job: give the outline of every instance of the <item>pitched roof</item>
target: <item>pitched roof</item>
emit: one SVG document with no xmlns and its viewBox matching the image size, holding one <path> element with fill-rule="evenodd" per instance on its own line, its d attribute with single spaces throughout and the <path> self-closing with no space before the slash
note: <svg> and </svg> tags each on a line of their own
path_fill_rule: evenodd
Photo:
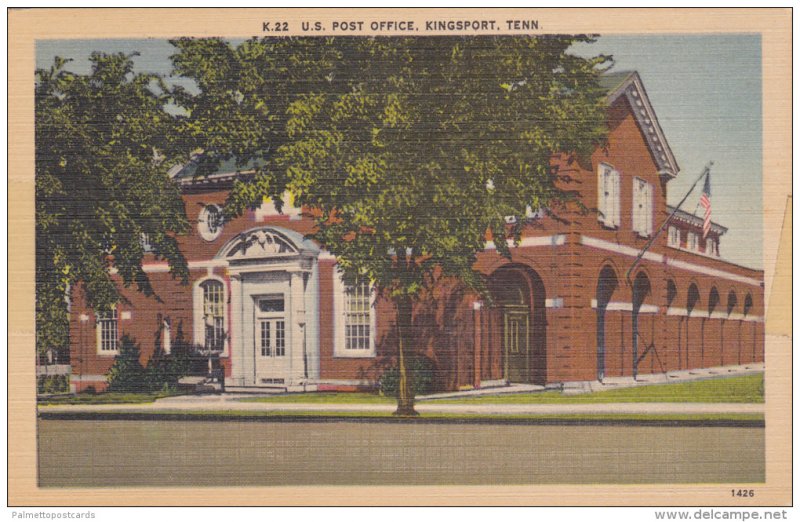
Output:
<svg viewBox="0 0 800 522">
<path fill-rule="evenodd" d="M 622 96 L 626 97 L 632 109 L 633 113 L 646 140 L 651 153 L 659 170 L 659 173 L 673 179 L 678 173 L 680 169 L 657 118 L 638 72 L 634 71 L 616 71 L 602 75 L 599 81 L 600 85 L 608 91 L 608 101 L 610 105 Z"/>
<path fill-rule="evenodd" d="M 202 153 L 194 155 L 190 161 L 182 165 L 177 165 L 168 172 L 169 176 L 181 184 L 193 184 L 201 180 L 207 182 L 215 182 L 226 181 L 240 174 L 254 173 L 256 166 L 262 166 L 263 162 L 252 160 L 248 161 L 246 165 L 239 167 L 235 158 L 230 158 L 222 161 L 210 172 L 198 175 L 201 164 Z"/>
</svg>

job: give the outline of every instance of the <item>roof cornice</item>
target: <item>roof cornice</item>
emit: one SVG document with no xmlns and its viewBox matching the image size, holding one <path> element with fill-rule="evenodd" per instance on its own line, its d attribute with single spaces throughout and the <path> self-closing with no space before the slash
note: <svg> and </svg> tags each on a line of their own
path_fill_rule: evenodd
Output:
<svg viewBox="0 0 800 522">
<path fill-rule="evenodd" d="M 631 107 L 635 117 L 646 139 L 648 146 L 655 161 L 660 175 L 670 179 L 676 177 L 680 169 L 657 118 L 638 72 L 634 71 L 608 95 L 609 105 L 622 96 L 626 97 Z"/>
</svg>

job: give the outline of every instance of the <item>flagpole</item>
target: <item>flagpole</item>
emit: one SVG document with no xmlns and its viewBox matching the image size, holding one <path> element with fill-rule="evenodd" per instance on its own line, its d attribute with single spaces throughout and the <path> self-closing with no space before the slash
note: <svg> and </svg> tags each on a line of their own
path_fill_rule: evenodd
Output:
<svg viewBox="0 0 800 522">
<path fill-rule="evenodd" d="M 632 290 L 632 305 L 635 306 L 634 300 L 635 296 L 631 274 L 651 246 L 659 235 L 672 219 L 687 199 L 701 179 L 710 174 L 710 169 L 714 161 L 709 161 L 698 178 L 694 182 L 687 193 L 653 235 L 640 252 L 626 273 L 626 280 L 628 285 Z M 632 348 L 632 354 L 633 358 L 632 365 L 632 376 L 635 381 L 638 373 L 638 314 L 632 309 L 632 327 L 633 331 Z"/>
<path fill-rule="evenodd" d="M 704 168 L 700 175 L 694 182 L 688 191 L 682 199 L 645 245 L 636 258 L 626 273 L 626 280 L 629 286 L 632 286 L 632 282 L 630 276 L 634 269 L 640 262 L 644 255 L 649 249 L 655 241 L 659 235 L 665 228 L 687 199 L 701 179 L 710 173 L 710 168 L 714 165 L 713 161 L 710 161 Z"/>
</svg>

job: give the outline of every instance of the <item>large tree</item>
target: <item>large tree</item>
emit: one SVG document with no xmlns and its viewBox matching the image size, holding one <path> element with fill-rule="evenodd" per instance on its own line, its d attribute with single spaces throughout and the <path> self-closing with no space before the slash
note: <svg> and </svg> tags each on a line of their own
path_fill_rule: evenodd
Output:
<svg viewBox="0 0 800 522">
<path fill-rule="evenodd" d="M 225 209 L 229 217 L 260 204 L 265 196 L 277 198 L 288 189 L 317 221 L 313 237 L 335 256 L 346 283 L 368 279 L 379 293 L 395 302 L 400 378 L 397 415 L 415 415 L 405 363 L 413 343 L 410 332 L 414 302 L 442 277 L 453 278 L 482 293 L 485 281 L 473 268 L 489 237 L 502 255 L 510 256 L 507 239 L 519 240 L 529 209 L 556 209 L 573 198 L 553 164 L 554 154 L 564 154 L 570 161 L 593 150 L 606 136 L 604 93 L 597 81 L 606 57 L 584 59 L 568 52 L 572 43 L 591 40 L 580 36 L 526 37 L 504 37 L 271 39 L 251 40 L 235 47 L 218 40 L 177 40 L 176 72 L 196 80 L 202 93 L 183 99 L 191 114 L 184 123 L 197 131 L 197 145 L 212 152 L 211 159 L 235 155 L 242 164 L 256 156 L 264 162 L 253 179 L 236 184 Z M 244 148 L 226 136 L 231 126 L 252 137 Z M 225 105 L 225 124 L 207 120 L 213 109 Z M 507 216 L 519 217 L 511 225 Z"/>
<path fill-rule="evenodd" d="M 69 60 L 57 58 L 51 68 L 36 70 L 35 109 L 36 272 L 37 349 L 40 353 L 51 348 L 63 348 L 68 335 L 67 292 L 81 286 L 88 305 L 97 310 L 106 310 L 121 299 L 117 281 L 151 295 L 154 289 L 142 267 L 146 238 L 156 258 L 166 260 L 177 277 L 187 280 L 188 270 L 175 236 L 189 228 L 179 190 L 166 173 L 178 154 L 179 140 L 175 140 L 175 116 L 165 109 L 172 100 L 169 88 L 158 75 L 134 73 L 132 55 L 93 53 L 90 58 L 91 70 L 88 74 L 77 74 L 64 69 Z"/>
</svg>

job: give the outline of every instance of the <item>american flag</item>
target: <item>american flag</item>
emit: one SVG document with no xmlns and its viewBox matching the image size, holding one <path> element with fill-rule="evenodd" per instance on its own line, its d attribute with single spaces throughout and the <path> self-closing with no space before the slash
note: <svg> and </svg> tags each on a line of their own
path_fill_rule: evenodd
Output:
<svg viewBox="0 0 800 522">
<path fill-rule="evenodd" d="M 703 239 L 705 239 L 711 228 L 711 201 L 710 178 L 710 171 L 706 176 L 703 192 L 700 198 L 700 204 L 704 209 L 703 235 Z"/>
</svg>

